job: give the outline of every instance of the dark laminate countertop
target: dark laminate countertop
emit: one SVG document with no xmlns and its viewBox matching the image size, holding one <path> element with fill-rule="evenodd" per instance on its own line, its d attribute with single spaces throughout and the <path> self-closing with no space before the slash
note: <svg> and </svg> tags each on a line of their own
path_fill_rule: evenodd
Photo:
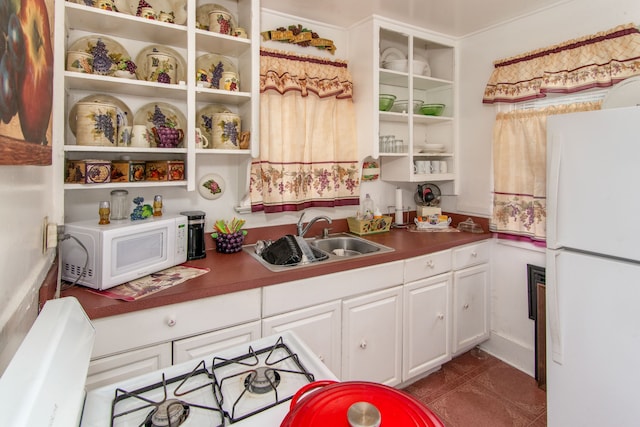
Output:
<svg viewBox="0 0 640 427">
<path fill-rule="evenodd" d="M 364 237 L 369 240 L 394 248 L 393 252 L 324 264 L 320 263 L 316 265 L 284 272 L 271 272 L 246 253 L 224 254 L 217 253 L 213 247 L 213 241 L 210 236 L 206 236 L 207 244 L 206 259 L 188 261 L 188 264 L 198 267 L 209 268 L 210 272 L 170 288 L 135 301 L 127 302 L 109 298 L 95 294 L 82 287 L 76 287 L 63 292 L 63 296 L 74 296 L 79 300 L 89 317 L 93 319 L 115 315 L 255 288 L 373 265 L 410 258 L 490 238 L 491 233 L 475 234 L 460 232 L 412 232 L 405 229 L 393 229 L 389 232 Z M 295 231 L 295 224 L 257 229 L 249 229 L 246 243 L 253 243 L 257 240 L 269 238 L 273 239 Z M 345 220 L 335 220 L 331 226 L 331 233 L 349 231 Z M 307 235 L 312 236 L 319 234 L 326 223 L 320 222 L 315 224 Z M 486 220 L 474 218 L 484 229 L 488 230 Z M 468 217 L 452 215 L 455 223 Z"/>
</svg>

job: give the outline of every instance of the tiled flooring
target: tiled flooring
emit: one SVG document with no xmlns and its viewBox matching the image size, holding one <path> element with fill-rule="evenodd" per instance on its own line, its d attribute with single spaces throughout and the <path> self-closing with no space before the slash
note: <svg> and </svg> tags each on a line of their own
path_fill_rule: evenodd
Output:
<svg viewBox="0 0 640 427">
<path fill-rule="evenodd" d="M 546 393 L 538 387 L 535 379 L 479 349 L 473 349 L 444 365 L 440 370 L 404 389 L 424 403 L 436 413 L 447 427 L 546 427 Z"/>
</svg>

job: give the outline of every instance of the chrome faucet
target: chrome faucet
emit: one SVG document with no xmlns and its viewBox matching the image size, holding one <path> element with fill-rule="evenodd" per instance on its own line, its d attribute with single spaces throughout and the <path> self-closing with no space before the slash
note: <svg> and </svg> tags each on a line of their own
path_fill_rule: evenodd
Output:
<svg viewBox="0 0 640 427">
<path fill-rule="evenodd" d="M 319 220 L 324 220 L 330 224 L 332 223 L 332 219 L 328 217 L 323 215 L 314 217 L 308 222 L 306 226 L 303 227 L 303 218 L 305 214 L 303 211 L 297 223 L 297 236 L 303 237 L 313 224 Z"/>
</svg>

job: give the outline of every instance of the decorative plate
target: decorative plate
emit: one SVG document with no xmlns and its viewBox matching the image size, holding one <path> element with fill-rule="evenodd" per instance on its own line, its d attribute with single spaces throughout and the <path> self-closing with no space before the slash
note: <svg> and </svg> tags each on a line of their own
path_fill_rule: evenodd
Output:
<svg viewBox="0 0 640 427">
<path fill-rule="evenodd" d="M 134 119 L 132 112 L 126 104 L 119 99 L 109 95 L 103 94 L 92 94 L 76 102 L 100 102 L 114 104 L 119 111 L 118 114 L 118 126 L 126 126 L 131 124 Z M 76 136 L 77 118 L 77 103 L 70 110 L 68 119 L 70 128 L 75 137 Z"/>
<path fill-rule="evenodd" d="M 198 186 L 198 191 L 202 197 L 211 200 L 217 199 L 222 196 L 225 190 L 226 185 L 223 179 L 220 175 L 213 173 L 202 176 L 200 180 Z"/>
<path fill-rule="evenodd" d="M 182 112 L 177 108 L 170 104 L 162 102 L 153 102 L 144 105 L 135 114 L 133 121 L 133 125 L 146 125 L 150 131 L 155 125 L 153 120 L 156 108 L 156 105 L 159 109 L 159 112 L 165 116 L 165 122 L 169 122 L 174 124 L 176 129 L 180 129 L 186 133 L 187 125 L 186 119 Z"/>
<path fill-rule="evenodd" d="M 389 47 L 382 52 L 380 56 L 380 64 L 381 64 L 387 61 L 407 59 L 407 57 L 401 50 L 397 48 Z"/>
<path fill-rule="evenodd" d="M 157 15 L 161 12 L 174 12 L 174 24 L 184 25 L 187 19 L 187 14 L 186 10 L 187 0 L 145 0 L 153 8 L 156 15 Z M 139 3 L 139 0 L 129 0 L 129 11 L 132 15 L 137 16 L 137 11 Z"/>
<path fill-rule="evenodd" d="M 206 80 L 211 85 L 212 88 L 219 89 L 218 85 L 222 72 L 229 71 L 237 74 L 237 70 L 235 66 L 229 58 L 216 54 L 206 54 L 197 58 L 196 63 L 196 83 Z M 217 81 L 212 77 L 215 73 L 217 77 Z"/>
<path fill-rule="evenodd" d="M 196 125 L 204 135 L 208 138 L 211 144 L 212 138 L 212 125 L 211 121 L 212 115 L 218 113 L 222 113 L 228 109 L 223 105 L 217 104 L 210 104 L 198 110 L 196 118 Z"/>
<path fill-rule="evenodd" d="M 208 30 L 209 26 L 209 13 L 214 10 L 218 10 L 227 12 L 231 17 L 232 30 L 233 29 L 237 28 L 237 21 L 233 14 L 226 8 L 220 5 L 216 4 L 206 4 L 199 6 L 196 10 L 196 15 L 197 27 L 201 29 Z"/>
<path fill-rule="evenodd" d="M 176 59 L 176 81 L 170 83 L 176 84 L 180 81 L 186 81 L 186 73 L 187 69 L 185 60 L 178 52 L 171 48 L 161 45 L 150 45 L 140 51 L 136 58 L 137 71 L 138 77 L 142 80 L 147 80 L 147 75 L 149 70 L 148 66 L 147 55 L 154 53 L 154 48 L 156 53 L 164 54 L 172 56 Z"/>
<path fill-rule="evenodd" d="M 116 63 L 121 59 L 131 58 L 126 49 L 118 42 L 108 37 L 100 35 L 92 35 L 79 38 L 68 47 L 67 52 L 76 51 L 92 53 L 92 49 L 96 46 L 100 39 L 104 44 L 106 53 L 111 60 Z M 100 72 L 93 71 L 96 74 L 101 74 L 112 75 L 116 68 L 112 66 L 111 69 Z"/>
</svg>

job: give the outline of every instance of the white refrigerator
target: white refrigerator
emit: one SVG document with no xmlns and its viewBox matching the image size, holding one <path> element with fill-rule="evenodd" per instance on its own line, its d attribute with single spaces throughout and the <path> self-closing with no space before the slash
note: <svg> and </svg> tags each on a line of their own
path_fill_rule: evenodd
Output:
<svg viewBox="0 0 640 427">
<path fill-rule="evenodd" d="M 549 427 L 640 426 L 640 106 L 553 116 L 547 122 L 547 243 L 546 268 L 547 345 L 547 410 Z"/>
</svg>

